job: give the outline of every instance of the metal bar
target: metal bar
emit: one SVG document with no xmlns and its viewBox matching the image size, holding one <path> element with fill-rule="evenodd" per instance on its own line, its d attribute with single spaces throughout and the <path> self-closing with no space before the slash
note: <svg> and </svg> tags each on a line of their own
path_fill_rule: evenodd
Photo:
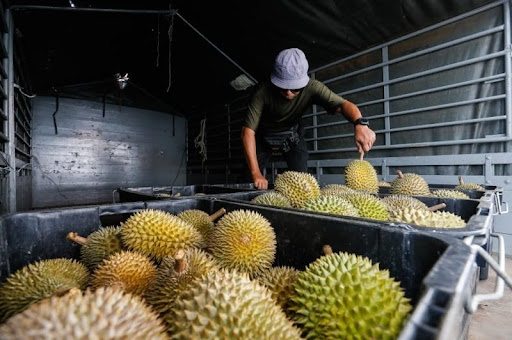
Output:
<svg viewBox="0 0 512 340">
<path fill-rule="evenodd" d="M 17 127 L 18 126 L 20 126 L 26 134 L 27 133 L 30 137 L 30 132 L 25 126 L 23 121 L 21 121 L 21 119 L 17 116 L 19 115 L 15 115 L 15 119 L 18 123 Z"/>
<path fill-rule="evenodd" d="M 19 141 L 20 141 L 24 144 L 30 148 L 31 144 L 30 146 L 30 143 L 25 140 L 23 136 L 22 136 L 18 133 L 16 132 L 15 134 Z"/>
<path fill-rule="evenodd" d="M 478 8 L 474 10 L 464 13 L 460 15 L 441 22 L 427 27 L 390 41 L 373 47 L 355 54 L 311 70 L 311 72 L 316 72 L 320 70 L 325 69 L 338 64 L 358 57 L 381 49 L 382 47 L 391 45 L 411 38 L 447 25 L 461 20 L 479 13 L 484 12 L 488 10 L 506 3 L 510 0 L 500 0 Z"/>
<path fill-rule="evenodd" d="M 355 71 L 336 77 L 324 80 L 323 82 L 326 84 L 343 79 L 352 77 L 359 74 L 365 73 L 372 70 L 377 69 L 415 58 L 416 57 L 428 54 L 445 48 L 450 47 L 485 36 L 499 32 L 504 30 L 504 25 L 500 25 L 490 29 L 470 35 L 448 42 L 441 44 L 397 58 L 389 60 L 389 59 L 384 60 L 380 63 Z M 381 49 L 388 48 L 389 45 L 386 45 Z"/>
<path fill-rule="evenodd" d="M 313 150 L 318 150 L 318 145 L 317 141 L 318 135 L 318 128 L 317 130 L 318 123 L 317 114 L 318 106 L 315 104 L 313 104 L 312 111 L 313 109 L 312 121 L 313 127 L 314 125 L 313 131 L 313 135 L 314 141 L 313 146 Z M 316 73 L 312 73 L 311 76 L 311 78 L 315 79 L 316 77 Z"/>
<path fill-rule="evenodd" d="M 385 118 L 384 119 L 384 126 L 386 131 L 391 128 L 390 118 L 389 116 L 390 112 L 389 97 L 390 94 L 389 89 L 389 85 L 385 85 L 383 89 L 384 111 Z M 382 81 L 385 83 L 389 81 L 389 65 L 384 65 L 382 72 Z M 388 54 L 388 47 L 384 46 L 382 49 L 382 59 L 383 63 L 387 63 L 389 55 Z M 391 145 L 391 136 L 390 132 L 385 132 L 385 140 L 384 145 Z"/>
<path fill-rule="evenodd" d="M 15 151 L 18 153 L 20 153 L 25 156 L 29 158 L 32 156 L 28 153 L 27 153 L 19 148 L 17 147 L 15 147 Z"/>
<path fill-rule="evenodd" d="M 512 44 L 511 29 L 512 31 L 510 14 L 511 8 L 509 1 L 505 1 L 503 5 L 504 17 L 504 24 L 505 28 L 504 33 L 504 42 L 507 53 L 504 57 L 505 59 L 505 72 L 506 76 L 505 79 L 506 97 L 505 110 L 507 118 L 506 131 L 507 137 L 512 137 L 512 72 L 512 60 L 511 62 L 512 54 Z"/>
<path fill-rule="evenodd" d="M 6 114 L 4 113 L 2 109 L 0 109 L 0 119 L 6 121 L 8 118 Z"/>
<path fill-rule="evenodd" d="M 226 58 L 245 74 L 253 81 L 258 84 L 258 81 L 253 77 L 244 69 L 239 65 L 225 53 L 208 39 L 198 30 L 191 24 L 182 16 L 177 12 L 174 13 L 193 30 L 199 35 L 213 47 Z"/>
<path fill-rule="evenodd" d="M 5 143 L 9 142 L 9 140 L 5 134 L 0 131 L 0 141 L 5 142 Z"/>
<path fill-rule="evenodd" d="M 13 63 L 14 51 L 13 52 L 14 40 L 13 20 L 10 10 L 7 10 L 5 14 L 6 22 L 8 23 L 9 31 L 4 39 L 7 43 L 8 47 L 8 57 L 5 61 L 8 77 L 4 87 L 8 95 L 7 103 L 8 123 L 9 128 L 8 133 L 9 141 L 7 151 L 9 162 L 12 166 L 15 166 L 16 160 L 15 140 L 14 97 L 14 67 Z M 8 211 L 12 213 L 17 212 L 17 204 L 16 206 L 17 198 L 16 171 L 11 171 L 8 176 L 9 186 L 8 190 L 10 191 L 8 199 Z"/>
<path fill-rule="evenodd" d="M 8 33 L 9 31 L 9 29 L 7 25 L 6 19 L 4 15 L 0 15 L 0 26 L 2 30 L 4 33 Z M 3 6 L 3 4 L 0 0 L 0 13 L 4 14 L 5 12 Z"/>
<path fill-rule="evenodd" d="M 149 10 L 135 9 L 131 10 L 127 9 L 118 9 L 96 8 L 91 8 L 69 7 L 48 6 L 32 5 L 14 5 L 10 7 L 10 10 L 54 10 L 74 12 L 100 12 L 111 13 L 134 14 L 172 14 L 176 13 L 176 10 Z"/>
</svg>

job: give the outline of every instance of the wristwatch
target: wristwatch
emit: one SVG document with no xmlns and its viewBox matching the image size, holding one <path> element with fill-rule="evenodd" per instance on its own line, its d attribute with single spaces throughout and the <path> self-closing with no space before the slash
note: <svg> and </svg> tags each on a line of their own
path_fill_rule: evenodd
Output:
<svg viewBox="0 0 512 340">
<path fill-rule="evenodd" d="M 360 118 L 358 119 L 352 123 L 355 125 L 353 126 L 360 125 L 370 126 L 370 123 L 368 119 L 366 118 Z"/>
</svg>

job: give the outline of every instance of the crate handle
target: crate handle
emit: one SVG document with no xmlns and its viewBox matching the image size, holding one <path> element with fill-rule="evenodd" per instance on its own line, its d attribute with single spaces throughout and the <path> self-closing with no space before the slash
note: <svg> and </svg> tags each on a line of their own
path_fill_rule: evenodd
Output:
<svg viewBox="0 0 512 340">
<path fill-rule="evenodd" d="M 497 280 L 495 290 L 493 293 L 477 294 L 467 300 L 466 303 L 465 308 L 468 313 L 474 313 L 477 309 L 480 303 L 485 301 L 498 300 L 502 298 L 504 293 L 504 286 L 505 282 L 512 290 L 512 279 L 505 273 L 505 245 L 503 236 L 496 233 L 491 233 L 490 236 L 498 239 L 498 264 L 492 257 L 492 256 L 479 245 L 470 245 L 471 249 L 481 255 L 497 273 Z"/>
<path fill-rule="evenodd" d="M 509 210 L 508 206 L 508 202 L 504 202 L 504 201 L 497 205 L 498 207 L 498 214 L 508 214 Z M 503 210 L 502 206 L 502 204 L 505 208 Z M 499 199 L 498 200 L 499 202 Z"/>
<path fill-rule="evenodd" d="M 116 202 L 116 193 L 118 193 L 118 189 L 114 189 L 112 193 L 113 203 L 115 204 L 119 202 Z"/>
</svg>

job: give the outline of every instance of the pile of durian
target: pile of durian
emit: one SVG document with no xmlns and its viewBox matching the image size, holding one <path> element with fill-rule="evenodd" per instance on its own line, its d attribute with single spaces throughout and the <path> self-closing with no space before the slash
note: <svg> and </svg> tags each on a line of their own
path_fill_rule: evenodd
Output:
<svg viewBox="0 0 512 340">
<path fill-rule="evenodd" d="M 468 195 L 460 191 L 454 190 L 438 190 L 431 192 L 428 183 L 418 174 L 397 172 L 397 176 L 390 184 L 390 195 L 382 198 L 378 195 L 380 184 L 375 168 L 367 161 L 363 160 L 361 155 L 360 160 L 355 160 L 349 163 L 345 170 L 345 185 L 339 184 L 332 184 L 321 187 L 314 176 L 308 173 L 288 171 L 278 175 L 275 181 L 274 190 L 270 190 L 252 199 L 253 203 L 311 211 L 353 217 L 357 217 L 381 221 L 411 224 L 418 226 L 436 228 L 462 228 L 466 226 L 466 222 L 462 217 L 447 211 L 442 211 L 446 206 L 427 207 L 424 203 L 414 196 L 427 196 L 434 197 L 468 199 Z"/>
<path fill-rule="evenodd" d="M 343 252 L 335 253 L 326 245 L 323 255 L 302 270 L 281 266 L 273 266 L 277 249 L 276 234 L 269 221 L 258 212 L 247 210 L 219 211 L 211 215 L 199 210 L 190 209 L 176 215 L 157 210 L 141 210 L 117 226 L 103 227 L 84 237 L 70 230 L 67 238 L 81 247 L 79 260 L 63 258 L 49 259 L 29 264 L 12 274 L 0 287 L 0 339 L 294 339 L 395 339 L 407 321 L 412 307 L 399 283 L 367 258 Z"/>
</svg>

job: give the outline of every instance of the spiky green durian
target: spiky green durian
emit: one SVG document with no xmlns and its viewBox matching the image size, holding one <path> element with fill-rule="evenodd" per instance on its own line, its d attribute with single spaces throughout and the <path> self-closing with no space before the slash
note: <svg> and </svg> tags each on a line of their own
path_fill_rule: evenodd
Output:
<svg viewBox="0 0 512 340">
<path fill-rule="evenodd" d="M 359 215 L 358 210 L 347 200 L 337 196 L 321 196 L 319 197 L 308 201 L 303 205 L 302 209 L 310 211 L 328 213 L 338 215 L 351 216 L 358 217 Z"/>
<path fill-rule="evenodd" d="M 337 184 L 330 184 L 321 188 L 320 193 L 321 196 L 330 196 L 335 195 L 333 196 L 338 196 L 347 192 L 353 192 L 354 190 L 345 185 Z"/>
<path fill-rule="evenodd" d="M 215 259 L 219 262 L 222 267 L 230 269 L 235 269 L 249 274 L 252 278 L 263 270 L 270 267 L 273 263 L 276 251 L 276 237 L 275 232 L 268 220 L 258 213 L 250 210 L 236 210 L 226 214 L 218 221 L 216 226 L 212 232 L 208 248 Z"/>
<path fill-rule="evenodd" d="M 148 288 L 154 283 L 157 275 L 157 267 L 147 256 L 133 251 L 122 251 L 112 255 L 100 264 L 93 273 L 90 285 L 94 288 L 109 286 L 120 286 L 128 293 L 139 295 L 143 295 Z"/>
<path fill-rule="evenodd" d="M 287 197 L 293 207 L 300 207 L 308 200 L 319 197 L 320 193 L 320 187 L 315 177 L 308 173 L 292 171 L 286 171 L 283 173 L 278 175 L 274 184 L 275 190 Z"/>
<path fill-rule="evenodd" d="M 177 215 L 178 217 L 194 226 L 201 234 L 204 240 L 208 240 L 211 231 L 214 226 L 214 221 L 225 213 L 225 209 L 221 209 L 215 213 L 210 216 L 210 215 L 203 211 L 196 209 L 189 209 L 184 211 L 183 211 Z"/>
<path fill-rule="evenodd" d="M 222 271 L 213 271 L 192 282 L 188 290 L 184 292 L 176 302 L 173 312 L 170 325 L 172 339 L 276 339 L 283 340 L 300 339 L 300 332 L 286 316 L 282 310 L 271 297 L 270 291 L 255 280 L 251 280 L 246 274 L 233 271 L 220 270 Z"/>
<path fill-rule="evenodd" d="M 407 173 L 403 174 L 401 171 L 397 171 L 398 176 L 391 182 L 390 194 L 400 194 L 412 196 L 430 196 L 430 190 L 427 182 L 419 175 L 412 173 Z"/>
<path fill-rule="evenodd" d="M 297 269 L 285 266 L 279 266 L 277 267 L 272 267 L 262 272 L 258 275 L 257 280 L 271 291 L 272 297 L 283 310 L 286 313 L 289 303 L 290 297 L 294 290 L 294 285 L 297 280 L 299 272 Z"/>
<path fill-rule="evenodd" d="M 432 191 L 431 196 L 443 198 L 451 198 L 466 199 L 470 199 L 470 197 L 466 194 L 462 192 L 456 190 L 440 189 Z"/>
<path fill-rule="evenodd" d="M 390 221 L 417 225 L 418 226 L 437 228 L 460 228 L 466 225 L 465 221 L 461 217 L 448 212 L 442 212 L 438 211 L 434 212 L 427 210 L 407 207 L 399 210 L 391 211 L 390 214 Z"/>
<path fill-rule="evenodd" d="M 170 255 L 174 255 L 180 248 L 185 250 L 195 247 L 200 248 L 204 243 L 203 238 L 198 230 L 189 223 L 181 219 L 176 216 L 160 210 L 147 209 L 136 213 L 129 217 L 125 222 L 120 224 L 122 228 L 121 233 L 123 242 L 128 248 L 142 253 L 159 260 Z"/>
<path fill-rule="evenodd" d="M 146 292 L 145 297 L 146 301 L 159 313 L 164 321 L 169 322 L 169 312 L 178 296 L 183 292 L 187 290 L 191 281 L 213 270 L 219 270 L 220 266 L 210 255 L 201 250 L 192 248 L 185 252 L 179 251 L 174 258 L 170 256 L 163 259 L 158 269 L 158 274 L 155 284 Z"/>
<path fill-rule="evenodd" d="M 91 233 L 87 238 L 83 238 L 76 233 L 68 233 L 67 238 L 72 240 L 77 243 L 82 245 L 80 252 L 82 262 L 87 266 L 90 271 L 94 271 L 98 264 L 113 254 L 126 249 L 126 247 L 122 244 L 120 232 L 122 228 L 118 227 L 108 226 Z"/>
<path fill-rule="evenodd" d="M 464 182 L 461 175 L 458 177 L 459 181 L 459 185 L 455 186 L 454 189 L 457 190 L 475 190 L 484 191 L 485 189 L 484 187 L 475 183 L 464 183 Z"/>
<path fill-rule="evenodd" d="M 99 289 L 93 292 L 88 289 L 83 296 L 79 290 L 72 289 L 66 296 L 54 297 L 33 305 L 22 313 L 16 315 L 0 326 L 0 338 L 4 340 L 15 340 L 22 339 L 26 340 L 49 339 L 128 339 L 139 340 L 148 339 L 161 340 L 168 339 L 165 329 L 155 313 L 138 297 L 123 293 L 120 289 L 110 287 Z"/>
<path fill-rule="evenodd" d="M 378 220 L 382 220 L 387 221 L 389 218 L 389 214 L 387 206 L 380 198 L 367 193 L 361 192 L 354 192 L 352 193 L 347 193 L 339 197 L 343 198 L 351 203 L 358 211 L 359 217 Z"/>
<path fill-rule="evenodd" d="M 295 292 L 292 296 L 290 309 L 294 312 L 293 317 L 294 321 L 301 327 L 306 338 L 311 339 L 396 339 L 400 332 L 411 308 L 410 304 L 398 282 L 391 278 L 387 270 L 380 270 L 378 264 L 373 264 L 368 258 L 341 252 L 323 256 L 312 263 L 302 272 L 300 272 L 295 286 Z"/>
<path fill-rule="evenodd" d="M 363 154 L 362 152 L 359 160 L 354 160 L 349 163 L 345 169 L 345 184 L 350 188 L 355 190 L 364 191 L 370 193 L 377 194 L 379 189 L 378 182 L 379 182 L 376 171 L 372 164 L 362 159 Z"/>
<path fill-rule="evenodd" d="M 389 195 L 380 199 L 387 205 L 389 211 L 399 210 L 406 207 L 409 207 L 417 209 L 428 209 L 427 205 L 418 199 L 410 196 L 404 195 Z"/>
<path fill-rule="evenodd" d="M 89 273 L 86 267 L 82 264 L 70 259 L 59 258 L 39 261 L 25 266 L 17 271 L 6 280 L 0 287 L 0 323 L 13 315 L 22 311 L 32 304 L 41 300 L 49 297 L 62 290 L 68 290 L 75 287 L 81 289 L 85 289 L 88 283 Z"/>
<path fill-rule="evenodd" d="M 280 207 L 292 207 L 292 206 L 288 198 L 282 194 L 276 191 L 272 190 L 257 196 L 253 199 L 251 201 L 252 203 L 259 204 L 270 205 Z"/>
</svg>

